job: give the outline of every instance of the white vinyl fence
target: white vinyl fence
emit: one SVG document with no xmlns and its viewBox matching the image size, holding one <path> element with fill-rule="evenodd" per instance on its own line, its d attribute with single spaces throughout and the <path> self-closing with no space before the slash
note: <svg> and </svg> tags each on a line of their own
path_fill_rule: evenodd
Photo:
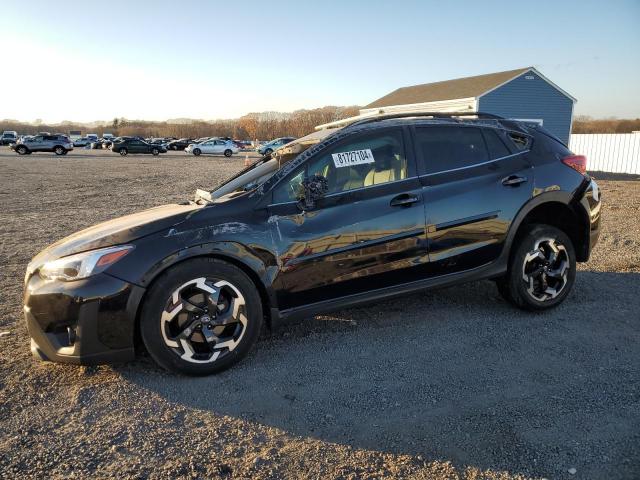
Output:
<svg viewBox="0 0 640 480">
<path fill-rule="evenodd" d="M 572 134 L 570 138 L 569 147 L 575 154 L 581 154 L 587 156 L 587 170 L 617 173 L 640 174 L 640 133 L 630 133 L 628 134 Z"/>
</svg>

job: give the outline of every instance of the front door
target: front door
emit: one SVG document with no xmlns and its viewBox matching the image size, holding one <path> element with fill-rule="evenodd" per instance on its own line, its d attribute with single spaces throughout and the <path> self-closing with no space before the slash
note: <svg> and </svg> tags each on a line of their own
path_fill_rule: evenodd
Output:
<svg viewBox="0 0 640 480">
<path fill-rule="evenodd" d="M 437 276 L 472 269 L 492 262 L 500 255 L 511 223 L 520 208 L 531 198 L 534 183 L 533 170 L 526 158 L 527 148 L 520 150 L 509 140 L 501 129 L 475 126 L 419 126 L 414 129 L 416 148 L 425 191 L 425 204 L 429 242 L 430 275 Z"/>
<path fill-rule="evenodd" d="M 352 136 L 318 153 L 276 185 L 270 210 L 270 227 L 279 257 L 279 272 L 276 281 L 280 309 L 287 309 L 404 283 L 421 278 L 428 263 L 426 247 L 424 207 L 421 187 L 412 155 L 407 155 L 404 144 L 409 132 L 399 128 L 387 128 Z M 301 212 L 296 203 L 301 180 L 319 173 L 327 179 L 328 191 L 309 211 Z"/>
</svg>

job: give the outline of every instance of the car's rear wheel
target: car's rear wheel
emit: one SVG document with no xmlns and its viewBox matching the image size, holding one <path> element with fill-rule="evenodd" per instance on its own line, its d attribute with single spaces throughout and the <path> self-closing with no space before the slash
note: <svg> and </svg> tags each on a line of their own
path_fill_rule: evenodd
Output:
<svg viewBox="0 0 640 480">
<path fill-rule="evenodd" d="M 119 151 L 119 152 L 121 156 L 125 156 L 129 153 L 128 152 L 127 148 L 121 148 Z"/>
<path fill-rule="evenodd" d="M 28 149 L 27 148 L 23 146 L 20 146 L 16 148 L 16 152 L 21 155 L 24 155 L 28 153 Z"/>
<path fill-rule="evenodd" d="M 201 150 L 197 148 L 193 150 L 193 154 L 196 156 L 199 156 L 201 154 Z"/>
<path fill-rule="evenodd" d="M 142 310 L 140 328 L 142 339 L 150 354 L 158 364 L 169 370 L 192 375 L 205 375 L 215 373 L 230 367 L 245 356 L 257 340 L 262 326 L 262 308 L 260 296 L 253 282 L 242 270 L 224 261 L 210 258 L 201 258 L 187 261 L 176 266 L 160 277 L 151 288 Z"/>
<path fill-rule="evenodd" d="M 269 155 L 274 151 L 270 148 L 269 148 L 265 150 L 264 155 Z"/>
<path fill-rule="evenodd" d="M 224 152 L 224 156 L 228 158 L 232 156 L 232 150 L 228 149 L 227 148 Z"/>
<path fill-rule="evenodd" d="M 57 155 L 64 155 L 66 151 L 66 150 L 64 147 L 60 146 L 56 146 L 54 149 L 54 153 Z"/>
<path fill-rule="evenodd" d="M 576 270 L 576 259 L 574 247 L 569 237 L 561 230 L 553 226 L 537 224 L 529 226 L 520 238 L 519 244 L 514 246 L 515 251 L 511 257 L 507 274 L 496 281 L 499 291 L 504 298 L 519 308 L 530 310 L 545 310 L 556 306 L 562 302 L 570 292 L 575 282 Z"/>
<path fill-rule="evenodd" d="M 157 156 L 159 154 L 159 150 L 157 148 L 153 148 L 155 149 L 152 149 L 152 155 Z"/>
</svg>

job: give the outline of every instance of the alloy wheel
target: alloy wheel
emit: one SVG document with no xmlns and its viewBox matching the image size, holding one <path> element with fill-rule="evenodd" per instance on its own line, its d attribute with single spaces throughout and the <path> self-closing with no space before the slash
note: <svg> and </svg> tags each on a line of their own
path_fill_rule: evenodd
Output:
<svg viewBox="0 0 640 480">
<path fill-rule="evenodd" d="M 246 306 L 244 297 L 236 287 L 227 281 L 218 279 L 201 277 L 188 281 L 176 289 L 167 301 L 160 320 L 162 336 L 166 345 L 183 360 L 194 363 L 212 363 L 233 351 L 240 343 L 247 327 Z"/>
<path fill-rule="evenodd" d="M 533 250 L 526 255 L 523 263 L 522 272 L 522 279 L 527 285 L 527 293 L 536 300 L 543 302 L 555 298 L 560 294 L 567 284 L 567 274 L 570 267 L 569 256 L 566 249 L 558 240 L 550 238 L 546 238 L 537 241 Z"/>
</svg>

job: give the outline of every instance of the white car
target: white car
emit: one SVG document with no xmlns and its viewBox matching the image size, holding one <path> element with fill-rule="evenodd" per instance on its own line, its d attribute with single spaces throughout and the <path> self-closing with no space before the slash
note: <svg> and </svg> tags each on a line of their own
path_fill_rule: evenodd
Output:
<svg viewBox="0 0 640 480">
<path fill-rule="evenodd" d="M 189 154 L 192 154 L 197 156 L 201 154 L 222 154 L 226 157 L 230 157 L 239 151 L 238 147 L 230 140 L 214 139 L 210 139 L 203 142 L 195 144 L 191 144 L 186 147 L 185 152 Z"/>
</svg>

